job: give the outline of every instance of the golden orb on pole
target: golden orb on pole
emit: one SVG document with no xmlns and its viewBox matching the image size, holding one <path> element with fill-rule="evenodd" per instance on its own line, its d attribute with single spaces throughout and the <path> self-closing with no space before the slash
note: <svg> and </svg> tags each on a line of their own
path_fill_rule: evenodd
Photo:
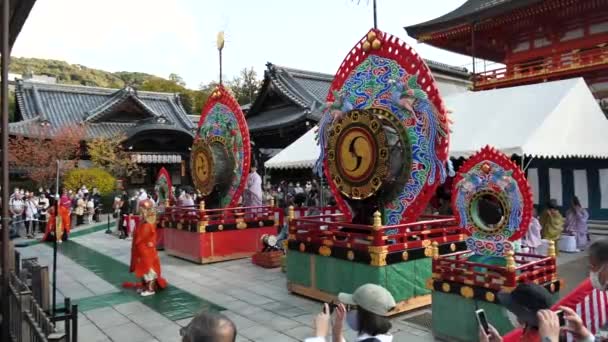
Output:
<svg viewBox="0 0 608 342">
<path fill-rule="evenodd" d="M 224 33 L 225 32 L 221 31 L 219 33 L 218 31 L 216 43 L 218 50 L 222 50 L 224 47 L 225 40 L 224 39 Z"/>
</svg>

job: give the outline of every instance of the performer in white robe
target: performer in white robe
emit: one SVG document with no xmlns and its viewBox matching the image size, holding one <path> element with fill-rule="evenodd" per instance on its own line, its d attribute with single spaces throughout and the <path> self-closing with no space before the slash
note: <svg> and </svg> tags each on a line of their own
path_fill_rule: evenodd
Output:
<svg viewBox="0 0 608 342">
<path fill-rule="evenodd" d="M 243 205 L 246 207 L 259 206 L 263 206 L 263 200 L 262 181 L 261 177 L 257 172 L 257 167 L 253 166 L 250 173 L 248 178 L 246 187 L 243 196 Z"/>
</svg>

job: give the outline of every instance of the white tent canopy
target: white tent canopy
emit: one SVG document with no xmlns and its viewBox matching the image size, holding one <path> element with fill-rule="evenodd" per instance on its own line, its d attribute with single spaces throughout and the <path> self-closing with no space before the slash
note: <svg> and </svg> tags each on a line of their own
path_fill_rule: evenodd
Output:
<svg viewBox="0 0 608 342">
<path fill-rule="evenodd" d="M 455 157 L 468 157 L 486 145 L 490 145 L 509 155 L 515 154 L 538 157 L 557 158 L 582 157 L 608 158 L 608 121 L 582 78 L 566 80 L 523 86 L 455 95 L 445 98 L 446 107 L 453 112 L 450 117 L 453 121 L 450 145 L 450 156 Z"/>
<path fill-rule="evenodd" d="M 490 145 L 509 155 L 513 154 L 540 157 L 553 157 L 558 158 L 579 157 L 608 158 L 608 121 L 582 78 L 493 90 L 457 94 L 444 98 L 446 107 L 453 112 L 450 116 L 454 123 L 451 127 L 450 157 L 468 157 L 486 145 Z M 297 168 L 311 168 L 319 154 L 319 148 L 315 140 L 315 127 L 264 164 L 266 168 L 274 169 Z"/>
<path fill-rule="evenodd" d="M 264 163 L 265 168 L 270 169 L 283 169 L 306 168 L 312 168 L 319 155 L 320 149 L 315 140 L 315 132 L 318 126 L 315 126 L 297 140 L 270 159 Z"/>
</svg>

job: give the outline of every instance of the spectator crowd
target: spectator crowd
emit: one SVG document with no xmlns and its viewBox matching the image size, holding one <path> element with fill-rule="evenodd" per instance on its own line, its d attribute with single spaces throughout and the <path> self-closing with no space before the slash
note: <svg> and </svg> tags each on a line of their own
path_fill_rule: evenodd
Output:
<svg viewBox="0 0 608 342">
<path fill-rule="evenodd" d="M 53 207 L 57 204 L 57 195 L 52 193 L 49 189 L 40 188 L 36 191 L 32 191 L 25 189 L 16 187 L 10 196 L 8 206 L 11 218 L 10 227 L 10 234 L 11 238 L 17 238 L 21 237 L 30 238 L 35 238 L 36 234 L 45 232 L 46 224 L 49 217 L 49 209 Z M 102 209 L 101 196 L 96 187 L 90 191 L 83 185 L 80 189 L 72 191 L 68 189 L 67 194 L 71 203 L 70 210 L 70 215 L 74 218 L 70 221 L 73 228 L 82 225 L 94 222 L 99 222 L 99 215 Z"/>
</svg>

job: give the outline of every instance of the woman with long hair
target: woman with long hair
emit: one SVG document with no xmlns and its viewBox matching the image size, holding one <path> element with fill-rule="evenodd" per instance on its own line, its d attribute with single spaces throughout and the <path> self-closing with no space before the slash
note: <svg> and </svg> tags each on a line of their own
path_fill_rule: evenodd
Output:
<svg viewBox="0 0 608 342">
<path fill-rule="evenodd" d="M 588 211 L 581 206 L 580 201 L 578 197 L 574 196 L 572 200 L 571 206 L 566 213 L 566 217 L 565 230 L 569 232 L 573 233 L 576 238 L 577 246 L 578 250 L 582 250 L 586 248 L 588 243 L 588 236 L 587 238 L 588 230 L 587 221 L 589 217 Z"/>
</svg>

